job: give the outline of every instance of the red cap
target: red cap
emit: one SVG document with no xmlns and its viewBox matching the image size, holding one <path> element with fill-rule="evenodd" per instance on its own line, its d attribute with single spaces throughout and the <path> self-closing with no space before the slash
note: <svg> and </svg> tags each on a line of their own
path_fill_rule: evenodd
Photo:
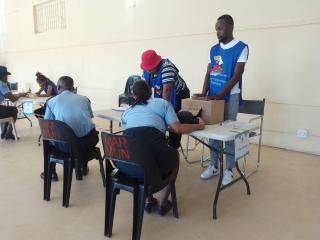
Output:
<svg viewBox="0 0 320 240">
<path fill-rule="evenodd" d="M 143 53 L 141 57 L 141 63 L 140 65 L 141 69 L 146 70 L 144 71 L 149 71 L 157 67 L 159 64 L 161 60 L 161 56 L 157 54 L 154 50 L 148 50 L 144 52 Z"/>
</svg>

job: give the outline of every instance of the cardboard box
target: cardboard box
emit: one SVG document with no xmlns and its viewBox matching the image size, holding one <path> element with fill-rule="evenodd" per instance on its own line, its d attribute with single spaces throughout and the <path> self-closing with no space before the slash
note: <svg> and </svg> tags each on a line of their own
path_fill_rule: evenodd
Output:
<svg viewBox="0 0 320 240">
<path fill-rule="evenodd" d="M 204 121 L 207 125 L 219 123 L 224 121 L 224 100 L 210 100 L 210 101 L 194 99 L 182 99 L 182 107 L 181 109 L 185 111 L 189 111 L 193 113 L 193 115 L 197 115 L 197 113 L 201 110 L 200 116 Z"/>
</svg>

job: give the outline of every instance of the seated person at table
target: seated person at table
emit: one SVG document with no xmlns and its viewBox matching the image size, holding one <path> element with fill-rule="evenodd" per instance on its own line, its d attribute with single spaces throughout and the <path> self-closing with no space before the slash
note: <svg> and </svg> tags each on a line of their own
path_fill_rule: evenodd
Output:
<svg viewBox="0 0 320 240">
<path fill-rule="evenodd" d="M 0 66 L 0 119 L 3 118 L 13 117 L 14 121 L 16 121 L 18 112 L 17 107 L 13 106 L 7 106 L 6 104 L 2 104 L 2 102 L 6 99 L 10 100 L 10 101 L 14 102 L 20 98 L 21 97 L 26 96 L 26 93 L 13 94 L 10 90 L 8 86 L 8 75 L 11 75 L 11 73 L 7 71 L 7 68 L 3 66 Z M 12 133 L 12 128 L 11 124 L 7 123 L 3 123 L 5 124 L 1 124 L 1 139 L 15 139 L 13 134 Z"/>
<path fill-rule="evenodd" d="M 36 93 L 37 96 L 40 97 L 53 97 L 59 94 L 58 93 L 58 92 L 56 84 L 52 81 L 46 77 L 46 76 L 39 72 L 37 72 L 36 75 L 36 80 L 40 87 L 40 88 Z M 34 111 L 34 113 L 36 116 L 40 116 L 42 117 L 45 113 L 45 106 L 44 106 L 40 108 L 39 108 Z"/>
<path fill-rule="evenodd" d="M 92 120 L 93 114 L 90 101 L 87 97 L 75 94 L 74 92 L 74 83 L 72 78 L 68 76 L 64 76 L 59 79 L 57 84 L 58 88 L 58 95 L 48 100 L 45 114 L 44 119 L 53 120 L 57 120 L 62 121 L 72 128 L 75 134 L 79 139 L 81 148 L 84 153 L 90 151 L 95 147 L 99 140 L 98 133 L 95 128 L 95 125 Z M 59 143 L 55 143 L 54 146 L 58 149 L 63 152 L 68 152 L 68 148 L 65 144 Z M 89 169 L 88 168 L 87 163 L 82 163 L 83 174 L 86 175 Z M 57 175 L 55 170 L 52 179 L 57 181 Z M 41 176 L 43 179 L 43 172 Z"/>
<path fill-rule="evenodd" d="M 146 82 L 141 79 L 133 84 L 133 91 L 135 102 L 129 109 L 124 112 L 121 119 L 122 125 L 125 130 L 124 134 L 134 136 L 142 137 L 151 149 L 157 162 L 161 173 L 165 175 L 175 170 L 175 179 L 177 175 L 179 167 L 178 153 L 173 155 L 166 141 L 165 134 L 168 126 L 171 131 L 182 134 L 183 133 L 189 133 L 193 131 L 204 129 L 204 122 L 200 119 L 200 124 L 181 124 L 178 119 L 173 107 L 168 101 L 160 98 L 150 98 L 152 93 L 150 88 Z M 162 215 L 169 211 L 172 205 L 168 198 L 170 191 L 169 185 L 161 191 L 160 201 L 160 205 L 158 209 L 159 214 Z M 143 178 L 143 172 L 139 169 L 126 168 L 125 166 L 117 164 L 117 168 L 119 168 L 121 172 L 135 178 Z M 157 205 L 157 200 L 150 195 L 147 200 L 146 210 L 150 211 L 152 207 Z"/>
</svg>

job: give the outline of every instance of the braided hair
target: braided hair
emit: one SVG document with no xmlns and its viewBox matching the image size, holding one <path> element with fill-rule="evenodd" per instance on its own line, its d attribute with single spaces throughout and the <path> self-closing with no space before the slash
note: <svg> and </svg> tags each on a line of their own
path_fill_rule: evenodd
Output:
<svg viewBox="0 0 320 240">
<path fill-rule="evenodd" d="M 147 83 L 143 80 L 139 80 L 135 82 L 133 86 L 133 93 L 135 97 L 135 100 L 131 107 L 133 107 L 136 105 L 145 105 L 147 104 L 147 100 L 150 99 L 152 93 L 151 89 Z"/>
</svg>

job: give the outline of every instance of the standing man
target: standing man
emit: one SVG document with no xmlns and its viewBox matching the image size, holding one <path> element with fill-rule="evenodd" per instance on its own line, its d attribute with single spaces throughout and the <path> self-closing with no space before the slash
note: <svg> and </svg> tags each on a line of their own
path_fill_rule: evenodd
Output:
<svg viewBox="0 0 320 240">
<path fill-rule="evenodd" d="M 242 98 L 242 77 L 248 57 L 248 45 L 236 39 L 234 39 L 233 34 L 234 23 L 233 18 L 229 15 L 222 15 L 217 20 L 215 27 L 217 36 L 219 43 L 213 46 L 210 51 L 210 61 L 207 68 L 202 93 L 197 95 L 202 96 L 209 100 L 219 100 L 224 99 L 225 103 L 224 116 L 224 120 L 236 120 L 240 101 Z M 218 174 L 217 168 L 218 164 L 218 157 L 216 152 L 211 151 L 211 164 L 201 175 L 201 179 L 208 179 Z M 234 168 L 235 160 L 234 156 L 227 155 L 227 161 L 226 170 L 223 179 L 222 184 L 225 185 L 229 183 L 233 180 L 233 176 L 232 169 Z M 228 153 L 234 153 L 234 141 L 226 142 L 226 149 Z M 209 144 L 215 148 L 218 146 L 218 141 L 210 140 Z"/>
<path fill-rule="evenodd" d="M 164 59 L 153 50 L 148 50 L 142 53 L 141 60 L 141 64 L 140 66 L 143 71 L 143 76 L 145 80 L 152 89 L 153 87 L 154 97 L 157 98 L 162 98 L 170 102 L 174 109 L 177 113 L 181 108 L 181 100 L 185 98 L 190 98 L 190 91 L 187 86 L 185 81 L 183 79 L 179 74 L 178 68 L 168 59 Z M 181 135 L 170 132 L 169 135 L 169 145 L 177 150 L 179 148 L 180 144 Z"/>
<path fill-rule="evenodd" d="M 65 122 L 69 126 L 71 127 L 75 134 L 78 138 L 80 142 L 80 147 L 84 154 L 91 150 L 95 147 L 99 140 L 98 133 L 95 128 L 95 125 L 92 120 L 93 114 L 90 101 L 87 97 L 75 94 L 74 91 L 74 83 L 72 78 L 68 76 L 62 76 L 58 81 L 57 86 L 59 94 L 47 101 L 47 105 L 44 119 L 53 120 L 57 120 Z M 68 152 L 68 147 L 61 143 L 56 143 L 54 146 L 63 152 Z M 87 163 L 82 163 L 83 167 L 83 174 L 86 175 L 88 171 Z M 52 177 L 53 180 L 59 180 L 55 171 Z M 43 172 L 40 177 L 43 178 Z"/>
<path fill-rule="evenodd" d="M 8 106 L 2 103 L 5 99 L 9 99 L 10 101 L 14 102 L 19 99 L 19 98 L 27 95 L 27 93 L 25 93 L 13 94 L 9 88 L 8 83 L 8 75 L 11 75 L 11 73 L 7 71 L 7 68 L 3 66 L 0 66 L 0 118 L 2 118 L 13 117 L 14 121 L 16 121 L 18 112 L 17 107 L 13 106 Z M 12 133 L 12 129 L 13 131 L 11 124 L 5 123 L 1 125 L 1 139 L 15 139 L 14 135 Z"/>
</svg>

